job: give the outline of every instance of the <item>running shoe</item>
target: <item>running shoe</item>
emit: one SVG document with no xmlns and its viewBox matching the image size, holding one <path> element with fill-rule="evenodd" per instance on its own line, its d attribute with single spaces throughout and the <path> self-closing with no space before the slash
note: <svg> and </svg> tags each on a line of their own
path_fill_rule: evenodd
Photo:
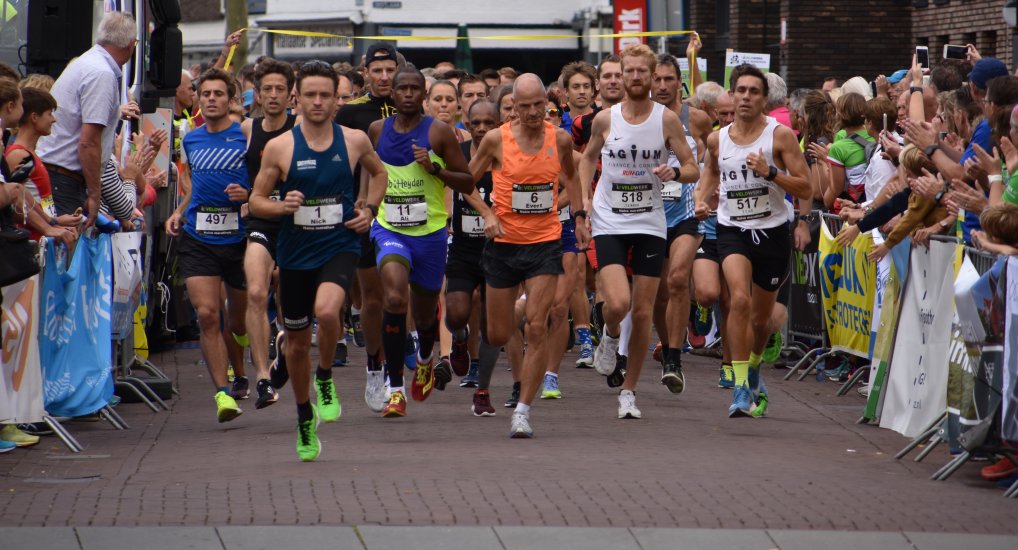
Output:
<svg viewBox="0 0 1018 550">
<path fill-rule="evenodd" d="M 402 391 L 393 391 L 391 394 L 389 399 L 382 412 L 383 417 L 388 418 L 401 417 L 405 417 L 407 405 L 405 397 Z"/>
<path fill-rule="evenodd" d="M 321 443 L 317 435 L 317 429 L 319 422 L 318 410 L 312 404 L 313 415 L 312 419 L 305 421 L 298 421 L 296 450 L 300 460 L 306 462 L 314 461 L 320 455 L 321 449 Z"/>
<path fill-rule="evenodd" d="M 280 389 L 285 386 L 289 378 L 283 347 L 285 340 L 285 332 L 281 332 L 277 335 L 276 342 L 277 356 L 270 366 L 270 382 L 273 388 Z"/>
<path fill-rule="evenodd" d="M 513 412 L 511 419 L 510 438 L 533 438 L 533 431 L 529 423 L 529 418 L 528 414 Z"/>
<path fill-rule="evenodd" d="M 848 361 L 843 361 L 834 369 L 825 369 L 824 374 L 829 381 L 841 383 L 847 381 L 853 372 L 853 367 Z"/>
<path fill-rule="evenodd" d="M 627 357 L 620 354 L 616 353 L 616 357 L 614 369 L 611 374 L 609 374 L 606 380 L 609 387 L 612 388 L 620 387 L 625 381 L 627 362 Z"/>
<path fill-rule="evenodd" d="M 585 328 L 581 328 L 577 329 L 577 342 L 579 345 L 579 354 L 575 364 L 577 368 L 592 368 L 593 364 L 593 352 L 594 348 L 591 341 L 590 329 Z"/>
<path fill-rule="evenodd" d="M 694 324 L 691 320 L 688 324 L 686 338 L 686 344 L 682 348 L 685 353 L 692 350 L 687 348 L 698 349 L 705 347 L 706 343 L 706 336 L 698 333 L 694 330 Z"/>
<path fill-rule="evenodd" d="M 234 369 L 232 364 L 228 364 L 227 374 L 227 378 L 228 382 L 233 382 L 235 378 L 235 374 Z"/>
<path fill-rule="evenodd" d="M 434 356 L 425 363 L 422 363 L 415 358 L 415 364 L 416 368 L 411 385 L 411 397 L 417 401 L 424 401 L 430 396 L 435 384 L 435 369 L 433 368 Z"/>
<path fill-rule="evenodd" d="M 0 440 L 0 454 L 7 453 L 13 451 L 17 448 L 17 444 L 4 440 Z"/>
<path fill-rule="evenodd" d="M 766 416 L 766 412 L 768 407 L 769 401 L 768 394 L 765 387 L 761 391 L 756 394 L 755 401 L 755 405 L 751 412 L 751 416 L 755 418 L 760 418 Z"/>
<path fill-rule="evenodd" d="M 491 403 L 489 392 L 486 390 L 478 390 L 474 392 L 473 397 L 472 412 L 474 416 L 480 417 L 495 416 L 496 412 Z"/>
<path fill-rule="evenodd" d="M 14 424 L 6 424 L 0 431 L 0 440 L 14 444 L 18 447 L 28 447 L 33 446 L 39 443 L 40 438 L 35 435 L 31 435 L 22 431 Z"/>
<path fill-rule="evenodd" d="M 697 310 L 694 319 L 694 329 L 696 333 L 705 337 L 709 334 L 713 324 L 713 317 L 712 308 L 706 308 L 697 304 Z"/>
<path fill-rule="evenodd" d="M 635 393 L 629 390 L 623 390 L 619 393 L 618 400 L 619 404 L 618 409 L 618 419 L 640 419 L 642 415 L 641 411 L 636 407 L 635 400 L 636 402 Z"/>
<path fill-rule="evenodd" d="M 469 328 L 464 328 L 465 335 L 462 340 L 457 340 L 454 336 L 452 344 L 451 352 L 449 358 L 453 372 L 458 376 L 466 376 L 470 367 L 470 356 L 468 346 Z"/>
<path fill-rule="evenodd" d="M 1013 459 L 1007 456 L 1004 456 L 994 464 L 981 468 L 980 474 L 986 481 L 996 481 L 1010 477 L 1018 473 L 1018 463 Z"/>
<path fill-rule="evenodd" d="M 20 423 L 16 425 L 18 429 L 28 434 L 37 436 L 52 435 L 54 432 L 46 422 L 36 422 L 34 423 Z"/>
<path fill-rule="evenodd" d="M 419 348 L 419 339 L 413 334 L 408 332 L 405 353 L 404 364 L 407 369 L 412 370 L 416 368 L 417 364 L 417 356 Z"/>
<path fill-rule="evenodd" d="M 762 360 L 767 363 L 773 363 L 779 359 L 783 346 L 783 336 L 780 330 L 773 333 L 770 337 L 762 353 Z"/>
<path fill-rule="evenodd" d="M 663 362 L 663 345 L 659 340 L 652 350 L 652 358 L 659 363 Z"/>
<path fill-rule="evenodd" d="M 543 390 L 541 395 L 541 399 L 562 399 L 562 394 L 558 385 L 558 377 L 550 373 L 546 373 L 544 377 L 543 386 Z"/>
<path fill-rule="evenodd" d="M 246 399 L 250 396 L 249 381 L 246 376 L 238 376 L 233 379 L 230 395 L 235 399 Z"/>
<path fill-rule="evenodd" d="M 729 418 L 744 417 L 750 417 L 754 403 L 752 393 L 747 386 L 744 384 L 736 387 L 733 393 L 733 401 L 729 408 Z"/>
<path fill-rule="evenodd" d="M 275 360 L 277 352 L 276 341 L 277 343 L 278 330 L 276 327 L 275 323 L 270 323 L 270 336 L 268 346 L 268 356 L 270 362 Z"/>
<path fill-rule="evenodd" d="M 507 408 L 513 408 L 517 406 L 520 398 L 521 384 L 520 382 L 515 382 L 514 381 L 510 398 L 505 402 L 504 406 Z"/>
<path fill-rule="evenodd" d="M 449 358 L 445 357 L 442 357 L 434 369 L 435 389 L 443 391 L 448 383 L 451 382 L 453 374 Z"/>
<path fill-rule="evenodd" d="M 268 379 L 261 379 L 257 381 L 256 386 L 257 397 L 255 405 L 255 409 L 261 409 L 276 403 L 278 399 L 278 395 Z"/>
<path fill-rule="evenodd" d="M 334 367 L 341 367 L 346 366 L 348 359 L 348 351 L 347 344 L 340 340 L 336 345 L 336 349 L 332 365 Z"/>
<path fill-rule="evenodd" d="M 589 328 L 592 343 L 595 347 L 599 345 L 603 330 L 603 314 L 602 316 L 603 303 L 595 304 L 591 307 L 591 312 Z"/>
<path fill-rule="evenodd" d="M 342 407 L 332 378 L 321 380 L 315 376 L 314 381 L 317 403 L 317 408 L 322 422 L 329 423 L 336 422 L 339 418 L 342 411 Z"/>
<path fill-rule="evenodd" d="M 671 393 L 678 394 L 683 392 L 685 383 L 684 375 L 681 366 L 681 362 L 672 357 L 666 357 L 662 367 L 662 372 L 661 383 L 666 386 Z"/>
<path fill-rule="evenodd" d="M 460 380 L 460 387 L 475 388 L 479 385 L 479 362 L 475 360 L 471 360 L 467 374 Z"/>
<path fill-rule="evenodd" d="M 364 348 L 365 346 L 364 335 L 361 323 L 361 317 L 359 313 L 357 314 L 351 314 L 351 320 L 350 327 L 353 331 L 353 336 L 355 345 L 360 348 Z"/>
<path fill-rule="evenodd" d="M 594 368 L 600 374 L 604 376 L 610 376 L 616 369 L 616 357 L 619 345 L 619 339 L 604 333 L 600 343 L 596 349 L 593 359 Z"/>
<path fill-rule="evenodd" d="M 749 371 L 748 381 L 750 390 L 753 397 L 754 405 L 750 415 L 757 418 L 765 416 L 769 402 L 768 393 L 763 379 L 761 375 L 760 369 L 751 369 Z"/>
<path fill-rule="evenodd" d="M 217 416 L 220 423 L 231 421 L 241 415 L 243 411 L 240 408 L 233 397 L 222 391 L 218 391 L 214 397 L 217 407 Z"/>
<path fill-rule="evenodd" d="M 722 364 L 720 370 L 720 375 L 718 385 L 719 388 L 728 389 L 732 389 L 735 387 L 734 376 L 734 370 L 731 364 Z"/>
<path fill-rule="evenodd" d="M 376 371 L 366 370 L 366 377 L 367 375 L 364 397 L 365 402 L 370 409 L 375 412 L 381 412 L 386 404 L 385 387 L 385 372 L 381 370 Z"/>
</svg>

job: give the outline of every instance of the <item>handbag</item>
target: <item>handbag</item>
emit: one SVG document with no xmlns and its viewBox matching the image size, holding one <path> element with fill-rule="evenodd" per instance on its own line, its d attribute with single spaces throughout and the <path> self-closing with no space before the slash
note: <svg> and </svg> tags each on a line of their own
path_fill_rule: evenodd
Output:
<svg viewBox="0 0 1018 550">
<path fill-rule="evenodd" d="M 13 222 L 12 212 L 13 206 L 1 210 L 0 215 L 0 287 L 7 286 L 24 280 L 40 272 L 40 265 L 38 259 L 38 244 L 29 240 L 30 232 L 24 229 L 17 228 Z M 26 206 L 26 201 L 23 194 L 22 199 L 22 210 L 24 213 Z"/>
</svg>

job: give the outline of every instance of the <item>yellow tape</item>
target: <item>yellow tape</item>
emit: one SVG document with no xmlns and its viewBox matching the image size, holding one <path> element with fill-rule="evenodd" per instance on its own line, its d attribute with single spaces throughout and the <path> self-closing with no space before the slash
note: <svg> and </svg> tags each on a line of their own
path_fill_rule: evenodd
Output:
<svg viewBox="0 0 1018 550">
<path fill-rule="evenodd" d="M 233 58 L 237 47 L 236 45 L 232 45 L 228 53 L 227 58 L 224 65 L 224 70 L 229 71 L 231 64 Z"/>
<path fill-rule="evenodd" d="M 267 33 L 297 36 L 331 38 L 338 38 L 350 40 L 374 40 L 426 41 L 461 40 L 486 40 L 505 41 L 528 40 L 543 40 L 589 38 L 619 38 L 642 37 L 661 37 L 686 35 L 695 33 L 695 31 L 688 30 L 670 31 L 656 31 L 621 33 L 610 33 L 579 35 L 575 34 L 519 35 L 502 35 L 465 37 L 453 35 L 445 36 L 386 36 L 382 35 L 370 36 L 353 36 L 311 31 L 270 29 L 262 28 L 244 28 L 243 31 L 258 31 Z"/>
</svg>

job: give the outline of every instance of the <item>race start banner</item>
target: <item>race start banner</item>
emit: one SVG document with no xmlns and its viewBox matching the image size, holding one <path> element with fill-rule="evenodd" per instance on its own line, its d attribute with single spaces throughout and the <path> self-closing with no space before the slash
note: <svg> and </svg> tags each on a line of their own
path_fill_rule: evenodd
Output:
<svg viewBox="0 0 1018 550">
<path fill-rule="evenodd" d="M 876 283 L 876 266 L 865 257 L 871 247 L 872 237 L 869 233 L 859 234 L 851 245 L 842 247 L 835 241 L 826 224 L 821 224 L 821 235 L 819 249 L 820 258 L 819 276 L 827 331 L 832 350 L 847 353 L 863 358 L 870 358 L 871 327 Z"/>
<path fill-rule="evenodd" d="M 73 257 L 68 266 L 66 254 L 58 254 L 52 241 L 47 242 L 46 261 L 42 289 L 43 328 L 40 338 L 40 352 L 43 368 L 43 394 L 47 412 L 56 416 L 82 416 L 96 412 L 108 403 L 113 394 L 111 326 L 112 279 L 112 260 L 110 235 L 101 234 L 94 238 L 83 236 L 77 243 Z"/>
<path fill-rule="evenodd" d="M 42 376 L 40 364 L 38 336 L 39 332 L 39 298 L 40 274 L 2 289 L 2 362 L 2 377 L 0 381 L 0 423 L 27 423 L 40 422 L 44 413 L 42 394 Z"/>
<path fill-rule="evenodd" d="M 908 437 L 915 437 L 947 409 L 948 364 L 952 338 L 952 323 L 954 319 L 954 263 L 959 246 L 955 243 L 932 240 L 928 249 L 921 246 L 912 249 L 909 274 L 902 303 L 893 355 L 884 390 L 880 426 L 894 430 Z"/>
</svg>

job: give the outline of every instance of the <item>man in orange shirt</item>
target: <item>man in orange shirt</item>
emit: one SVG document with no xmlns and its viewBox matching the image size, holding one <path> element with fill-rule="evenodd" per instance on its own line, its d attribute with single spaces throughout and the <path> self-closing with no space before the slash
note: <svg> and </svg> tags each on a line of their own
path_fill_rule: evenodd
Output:
<svg viewBox="0 0 1018 550">
<path fill-rule="evenodd" d="M 469 165 L 476 182 L 491 168 L 493 183 L 493 208 L 488 208 L 476 191 L 467 200 L 485 219 L 485 235 L 492 240 L 486 244 L 482 264 L 486 277 L 487 323 L 487 339 L 494 347 L 506 344 L 515 328 L 512 317 L 503 314 L 512 309 L 522 287 L 527 296 L 525 335 L 528 345 L 524 358 L 520 400 L 512 416 L 510 438 L 533 438 L 529 420 L 530 405 L 540 387 L 547 360 L 546 340 L 550 308 L 555 294 L 557 278 L 562 272 L 561 225 L 558 220 L 557 199 L 559 176 L 571 202 L 573 217 L 585 218 L 576 227 L 577 246 L 582 249 L 590 239 L 572 155 L 572 140 L 569 134 L 545 122 L 547 94 L 539 78 L 533 74 L 523 74 L 514 82 L 513 97 L 518 118 L 485 135 Z"/>
</svg>

